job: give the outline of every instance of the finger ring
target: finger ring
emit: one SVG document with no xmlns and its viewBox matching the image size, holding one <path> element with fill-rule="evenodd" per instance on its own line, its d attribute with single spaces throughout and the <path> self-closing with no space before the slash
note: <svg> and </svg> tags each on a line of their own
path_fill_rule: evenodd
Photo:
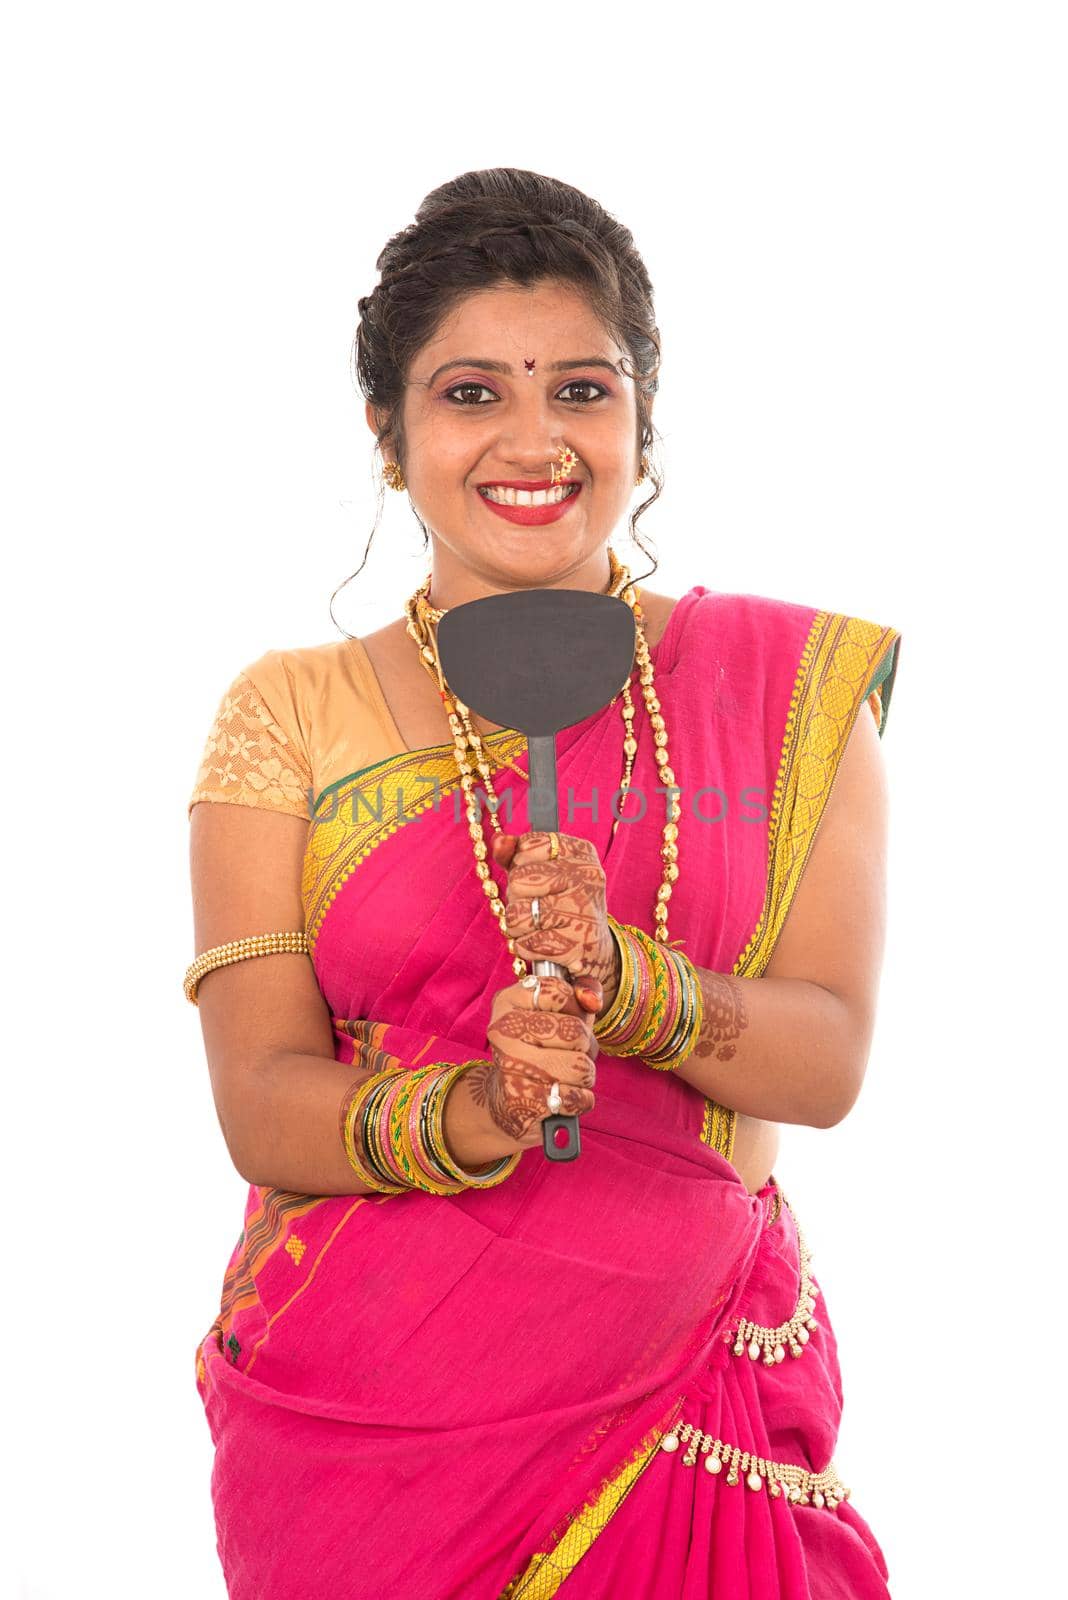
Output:
<svg viewBox="0 0 1068 1600">
<path fill-rule="evenodd" d="M 532 1009 L 539 1009 L 539 1004 L 541 988 L 541 981 L 540 976 L 535 976 L 533 986 Z"/>
<path fill-rule="evenodd" d="M 549 1111 L 554 1114 L 558 1114 L 562 1107 L 562 1102 L 559 1083 L 554 1082 L 551 1089 L 547 1102 Z"/>
<path fill-rule="evenodd" d="M 549 859 L 553 860 L 557 858 L 560 852 L 560 845 L 558 832 L 554 831 L 550 831 L 549 836 L 550 845 L 549 850 Z"/>
<path fill-rule="evenodd" d="M 531 911 L 533 923 L 535 928 L 540 927 L 540 902 L 539 897 L 533 897 L 531 903 Z"/>
</svg>

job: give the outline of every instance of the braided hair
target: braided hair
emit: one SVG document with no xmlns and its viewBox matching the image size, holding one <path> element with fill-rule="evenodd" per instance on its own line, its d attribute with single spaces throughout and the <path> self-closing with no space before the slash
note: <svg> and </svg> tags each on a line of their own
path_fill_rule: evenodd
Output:
<svg viewBox="0 0 1068 1600">
<path fill-rule="evenodd" d="M 404 391 L 412 361 L 461 300 L 472 292 L 506 284 L 526 286 L 549 279 L 575 286 L 625 354 L 619 367 L 635 383 L 638 457 L 650 450 L 655 439 L 647 399 L 657 392 L 660 352 L 651 281 L 629 231 L 592 198 L 560 180 L 522 169 L 492 168 L 468 172 L 430 191 L 417 210 L 416 221 L 391 237 L 375 260 L 380 282 L 358 301 L 359 320 L 353 344 L 354 376 L 363 395 L 383 421 L 377 437 L 404 470 L 406 449 L 402 419 Z M 644 554 L 658 564 L 637 533 L 637 519 L 661 495 L 662 479 L 650 463 L 653 491 L 630 516 L 629 533 Z M 377 520 L 359 569 L 365 566 Z M 430 537 L 422 523 L 425 549 Z"/>
</svg>

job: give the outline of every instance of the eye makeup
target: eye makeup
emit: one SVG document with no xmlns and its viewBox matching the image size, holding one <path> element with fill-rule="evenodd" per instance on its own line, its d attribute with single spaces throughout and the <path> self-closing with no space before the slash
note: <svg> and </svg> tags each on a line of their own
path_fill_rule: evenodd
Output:
<svg viewBox="0 0 1068 1600">
<path fill-rule="evenodd" d="M 582 387 L 600 391 L 591 398 L 583 400 L 565 400 L 561 403 L 581 407 L 592 405 L 603 399 L 611 398 L 611 391 L 596 380 L 584 378 L 572 378 L 567 381 L 557 393 L 564 394 L 569 388 Z M 450 398 L 458 390 L 476 388 L 491 394 L 496 393 L 479 378 L 471 377 L 450 385 L 448 389 L 442 391 L 440 398 L 447 403 L 470 409 L 477 409 L 488 402 L 455 401 Z"/>
</svg>

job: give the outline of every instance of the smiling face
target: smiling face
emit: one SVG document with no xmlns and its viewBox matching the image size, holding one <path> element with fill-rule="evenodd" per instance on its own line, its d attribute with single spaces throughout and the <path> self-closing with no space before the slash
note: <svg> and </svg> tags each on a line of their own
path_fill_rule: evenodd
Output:
<svg viewBox="0 0 1068 1600">
<path fill-rule="evenodd" d="M 635 385 L 618 367 L 627 353 L 614 342 L 579 291 L 560 282 L 545 281 L 529 287 L 505 286 L 473 292 L 462 301 L 412 363 L 403 402 L 406 488 L 432 540 L 432 603 L 445 608 L 485 595 L 527 587 L 605 588 L 608 572 L 606 545 L 631 500 L 640 459 Z M 565 445 L 578 456 L 565 480 L 581 487 L 560 508 L 529 513 L 524 522 L 497 511 L 478 490 L 481 485 L 525 483 L 533 489 L 548 484 Z M 368 403 L 366 420 L 375 432 L 374 412 Z"/>
</svg>

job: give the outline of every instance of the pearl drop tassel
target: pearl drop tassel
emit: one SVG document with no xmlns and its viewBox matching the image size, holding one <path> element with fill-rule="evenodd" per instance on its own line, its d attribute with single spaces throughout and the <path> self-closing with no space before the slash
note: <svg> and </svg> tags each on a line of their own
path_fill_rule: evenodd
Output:
<svg viewBox="0 0 1068 1600">
<path fill-rule="evenodd" d="M 820 1325 L 813 1316 L 820 1291 L 809 1273 L 812 1251 L 808 1248 L 792 1207 L 782 1194 L 782 1201 L 794 1218 L 798 1241 L 800 1264 L 799 1292 L 795 1309 L 790 1318 L 773 1328 L 743 1319 L 739 1322 L 732 1347 L 733 1354 L 740 1357 L 747 1354 L 753 1362 L 763 1357 L 763 1364 L 772 1366 L 784 1360 L 787 1346 L 793 1358 L 800 1358 L 812 1334 Z M 725 1342 L 730 1342 L 731 1332 L 725 1334 Z"/>
<path fill-rule="evenodd" d="M 788 1502 L 834 1511 L 852 1492 L 838 1477 L 833 1461 L 821 1472 L 812 1472 L 795 1464 L 773 1462 L 704 1433 L 693 1424 L 681 1421 L 660 1440 L 660 1449 L 670 1454 L 678 1451 L 682 1443 L 689 1441 L 681 1460 L 684 1466 L 695 1466 L 699 1452 L 703 1457 L 706 1470 L 717 1477 L 726 1469 L 726 1484 L 737 1487 L 743 1474 L 751 1491 L 759 1492 L 767 1480 L 769 1494 L 773 1499 L 785 1495 Z"/>
</svg>

